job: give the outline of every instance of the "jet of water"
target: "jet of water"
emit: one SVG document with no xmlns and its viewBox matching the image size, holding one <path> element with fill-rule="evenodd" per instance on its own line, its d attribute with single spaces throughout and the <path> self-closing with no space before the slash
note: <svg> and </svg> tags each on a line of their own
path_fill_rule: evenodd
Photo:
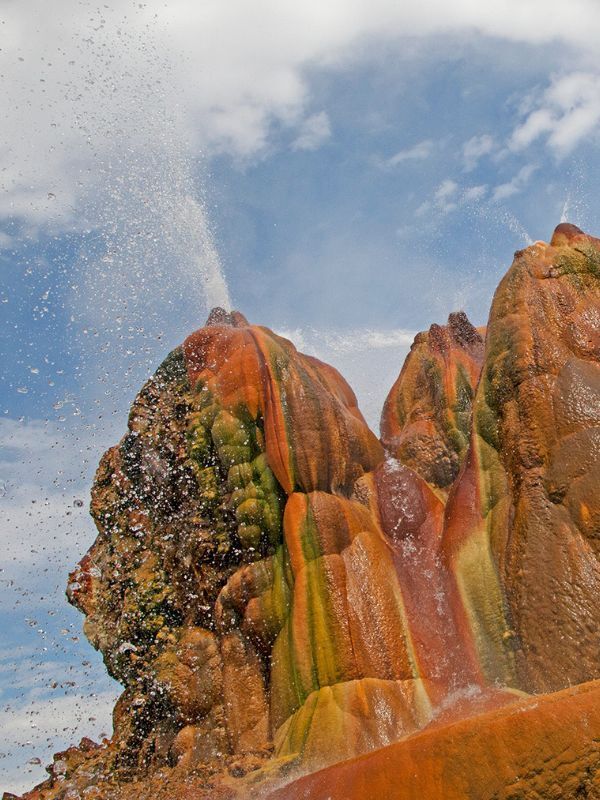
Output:
<svg viewBox="0 0 600 800">
<path fill-rule="evenodd" d="M 530 246 L 535 242 L 523 225 L 512 212 L 506 210 L 499 218 L 509 229 L 513 233 L 521 238 L 525 245 Z"/>
<path fill-rule="evenodd" d="M 190 252 L 194 253 L 193 260 L 209 307 L 219 306 L 227 310 L 231 310 L 231 302 L 228 287 L 226 283 L 220 257 L 215 245 L 211 229 L 209 225 L 206 213 L 202 205 L 191 196 L 183 198 L 181 222 L 188 229 L 190 240 Z"/>
</svg>

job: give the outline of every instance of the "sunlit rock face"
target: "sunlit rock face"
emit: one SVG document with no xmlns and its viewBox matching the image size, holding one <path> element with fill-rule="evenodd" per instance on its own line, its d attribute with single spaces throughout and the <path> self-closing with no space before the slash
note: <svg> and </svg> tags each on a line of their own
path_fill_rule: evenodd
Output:
<svg viewBox="0 0 600 800">
<path fill-rule="evenodd" d="M 92 509 L 101 534 L 71 578 L 69 596 L 86 614 L 86 635 L 103 653 L 110 672 L 127 687 L 117 707 L 115 768 L 183 764 L 189 767 L 245 753 L 300 756 L 320 764 L 326 742 L 329 760 L 384 744 L 428 721 L 431 705 L 405 639 L 401 591 L 386 539 L 369 509 L 352 496 L 356 482 L 384 460 L 383 448 L 364 423 L 351 390 L 334 369 L 296 351 L 292 344 L 262 328 L 248 325 L 241 315 L 214 311 L 205 326 L 172 353 L 136 399 L 130 415 L 128 434 L 102 460 L 93 491 Z M 365 583 L 388 594 L 377 610 L 364 592 Z M 365 725 L 356 710 L 366 702 L 375 712 Z"/>
<path fill-rule="evenodd" d="M 484 330 L 478 330 L 472 326 L 465 313 L 451 313 L 446 326 L 432 325 L 428 331 L 417 335 L 400 374 L 385 402 L 381 419 L 381 439 L 388 451 L 418 473 L 434 488 L 444 493 L 451 487 L 465 456 L 469 441 L 472 403 L 482 364 L 484 347 Z"/>
<path fill-rule="evenodd" d="M 600 676 L 600 351 L 600 242 L 569 225 L 558 226 L 550 244 L 538 243 L 519 253 L 495 294 L 490 315 L 482 373 L 474 402 L 472 433 L 465 468 L 454 487 L 445 513 L 444 552 L 459 590 L 487 679 L 537 692 L 552 691 Z"/>
<path fill-rule="evenodd" d="M 599 654 L 600 428 L 600 243 L 570 226 L 559 226 L 550 245 L 539 243 L 518 254 L 493 301 L 486 338 L 461 313 L 419 335 L 382 411 L 382 442 L 369 430 L 345 381 L 335 369 L 298 352 L 290 342 L 221 308 L 166 359 L 134 401 L 125 438 L 104 455 L 95 478 L 91 509 L 100 534 L 69 579 L 68 598 L 86 614 L 85 633 L 125 689 L 114 711 L 114 737 L 98 746 L 88 741 L 56 757 L 49 780 L 26 797 L 38 800 L 250 797 L 307 772 L 315 774 L 283 788 L 274 797 L 330 798 L 593 797 L 593 775 L 600 769 Z"/>
</svg>

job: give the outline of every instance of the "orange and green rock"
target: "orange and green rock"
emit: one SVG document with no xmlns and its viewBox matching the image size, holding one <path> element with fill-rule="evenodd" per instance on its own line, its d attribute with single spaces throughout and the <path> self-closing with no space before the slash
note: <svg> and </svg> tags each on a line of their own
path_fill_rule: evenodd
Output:
<svg viewBox="0 0 600 800">
<path fill-rule="evenodd" d="M 464 313 L 453 313 L 449 317 L 447 326 L 431 325 L 428 331 L 417 335 L 399 376 L 385 402 L 381 419 L 381 439 L 389 452 L 418 473 L 436 489 L 446 492 L 452 484 L 464 459 L 469 441 L 472 403 L 482 365 L 485 329 L 474 329 Z"/>
<path fill-rule="evenodd" d="M 600 242 L 567 225 L 560 225 L 548 245 L 540 242 L 516 254 L 514 263 L 497 290 L 491 307 L 482 372 L 474 402 L 471 439 L 464 472 L 458 479 L 447 506 L 443 553 L 457 585 L 487 678 L 536 692 L 552 691 L 600 677 L 600 619 L 597 600 L 600 595 L 599 525 L 600 467 L 598 444 L 600 415 Z"/>
<path fill-rule="evenodd" d="M 25 796 L 29 800 L 101 800 L 277 798 L 533 800 L 600 796 L 600 603 L 600 241 L 562 224 L 548 245 L 539 242 L 519 254 L 495 294 L 487 328 L 474 328 L 462 313 L 418 336 L 386 401 L 378 440 L 365 423 L 351 389 L 335 369 L 297 351 L 291 342 L 232 313 L 215 308 L 205 325 L 171 353 L 139 393 L 131 409 L 126 436 L 103 456 L 94 482 L 91 508 L 99 536 L 69 578 L 68 597 L 85 615 L 85 633 L 124 690 L 114 710 L 114 735 L 97 746 L 87 740 L 56 756 L 47 781 Z"/>
</svg>

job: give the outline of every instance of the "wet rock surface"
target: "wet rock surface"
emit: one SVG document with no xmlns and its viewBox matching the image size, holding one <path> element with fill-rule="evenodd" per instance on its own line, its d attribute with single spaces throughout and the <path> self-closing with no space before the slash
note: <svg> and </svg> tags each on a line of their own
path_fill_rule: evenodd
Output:
<svg viewBox="0 0 600 800">
<path fill-rule="evenodd" d="M 495 294 L 487 330 L 474 328 L 461 312 L 418 336 L 383 409 L 380 443 L 362 418 L 352 390 L 334 368 L 298 352 L 291 343 L 235 313 L 214 308 L 206 324 L 169 355 L 132 405 L 126 436 L 101 459 L 92 493 L 91 509 L 99 538 L 69 577 L 68 598 L 86 615 L 85 633 L 124 690 L 114 710 L 114 735 L 97 746 L 88 740 L 56 756 L 47 781 L 25 796 L 31 800 L 264 797 L 343 798 L 509 798 L 598 797 L 600 758 L 599 652 L 600 526 L 600 241 L 562 224 L 551 240 L 521 251 Z"/>
</svg>

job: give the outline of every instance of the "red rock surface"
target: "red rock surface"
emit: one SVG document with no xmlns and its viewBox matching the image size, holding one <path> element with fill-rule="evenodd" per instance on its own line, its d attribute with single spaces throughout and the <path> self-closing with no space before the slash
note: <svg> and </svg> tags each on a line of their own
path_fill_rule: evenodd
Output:
<svg viewBox="0 0 600 800">
<path fill-rule="evenodd" d="M 600 242 L 569 226 L 558 226 L 550 245 L 539 243 L 518 254 L 494 298 L 485 340 L 461 313 L 419 335 L 383 410 L 381 444 L 362 419 L 354 394 L 336 370 L 297 351 L 290 342 L 232 312 L 215 309 L 204 326 L 171 353 L 133 403 L 126 436 L 101 460 L 91 497 L 99 537 L 70 577 L 68 598 L 86 614 L 85 633 L 125 689 L 114 710 L 114 737 L 98 746 L 85 742 L 55 757 L 48 781 L 26 796 L 30 800 L 257 797 L 293 775 L 312 773 L 271 796 L 288 798 L 509 798 L 598 797 L 599 688 L 591 680 L 600 677 L 599 627 L 600 446 Z"/>
</svg>

